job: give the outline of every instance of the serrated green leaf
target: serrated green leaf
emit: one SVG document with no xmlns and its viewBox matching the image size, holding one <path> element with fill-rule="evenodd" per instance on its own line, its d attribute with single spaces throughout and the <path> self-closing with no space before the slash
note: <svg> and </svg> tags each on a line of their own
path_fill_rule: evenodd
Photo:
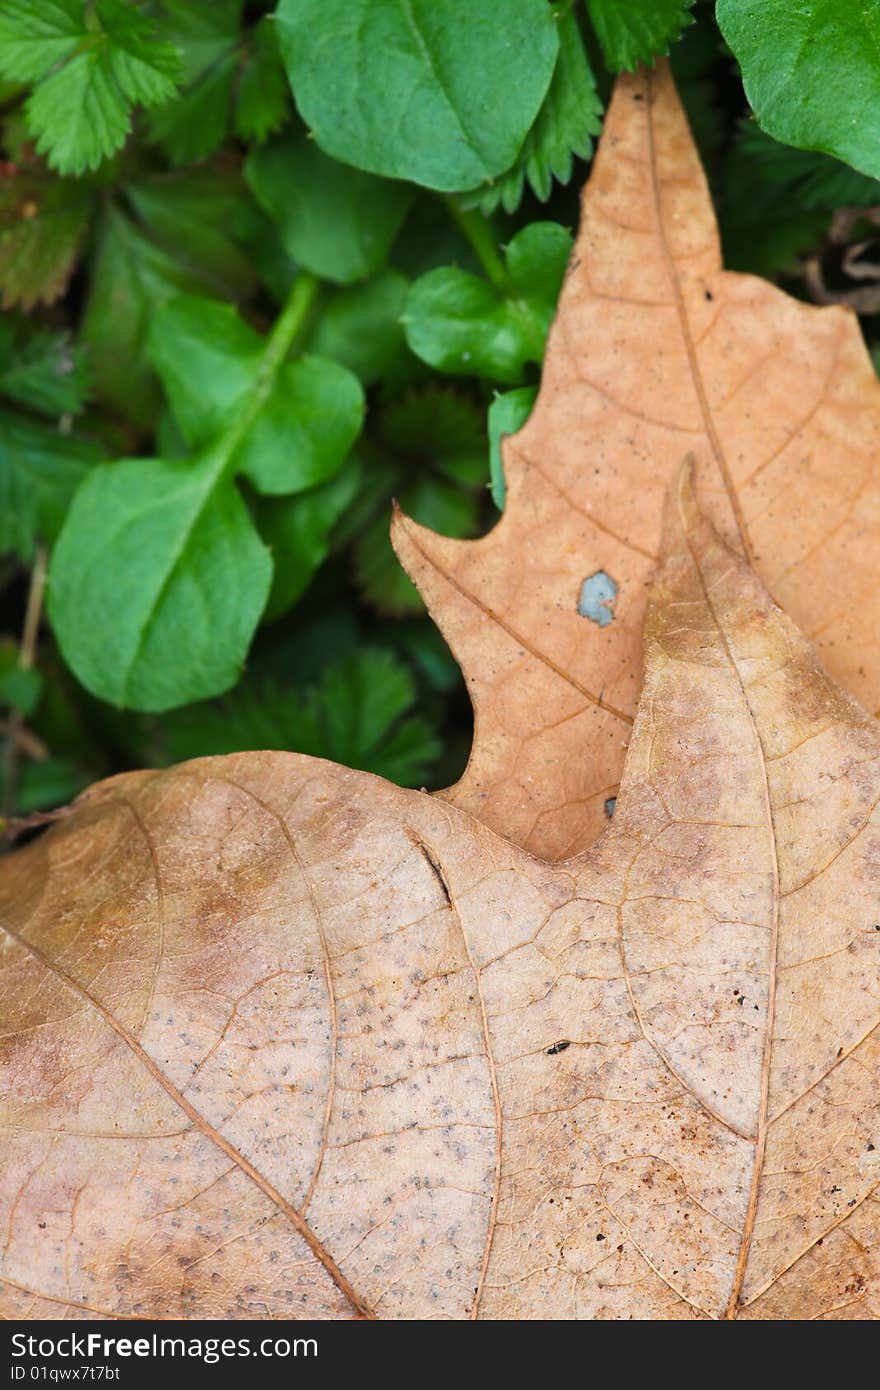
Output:
<svg viewBox="0 0 880 1390">
<path fill-rule="evenodd" d="M 35 81 L 56 64 L 66 58 L 83 34 L 85 7 L 83 0 L 5 0 L 0 5 L 0 72 L 9 80 L 20 84 Z"/>
<path fill-rule="evenodd" d="M 14 412 L 0 409 L 0 554 L 15 552 L 26 562 L 31 559 L 37 538 L 52 542 L 61 527 L 70 501 L 83 478 L 99 462 L 100 454 L 94 444 L 71 435 L 64 435 Z"/>
<path fill-rule="evenodd" d="M 165 0 L 163 7 L 163 33 L 178 47 L 182 62 L 182 87 L 177 99 L 152 114 L 149 127 L 152 138 L 161 145 L 173 163 L 180 165 L 204 158 L 216 149 L 225 137 L 229 122 L 231 97 L 237 62 L 235 51 L 241 20 L 242 0 L 214 0 L 208 5 L 193 5 L 187 0 Z"/>
<path fill-rule="evenodd" d="M 39 150 L 60 173 L 79 174 L 97 165 L 122 145 L 130 129 L 133 106 L 158 106 L 174 95 L 180 64 L 176 48 L 155 38 L 153 25 L 137 8 L 123 0 L 48 0 L 4 0 L 0 4 L 0 73 L 13 80 L 36 82 L 25 108 L 28 125 Z"/>
<path fill-rule="evenodd" d="M 149 355 L 162 380 L 177 423 L 190 448 L 198 449 L 225 431 L 237 429 L 237 440 L 232 456 L 236 470 L 245 473 L 262 493 L 287 494 L 313 487 L 336 473 L 358 434 L 363 418 L 363 392 L 355 377 L 339 364 L 313 356 L 276 364 L 268 389 L 260 390 L 267 343 L 229 307 L 204 299 L 181 297 L 170 302 L 155 318 L 148 345 Z M 246 403 L 261 391 L 261 398 L 246 431 L 238 428 Z"/>
<path fill-rule="evenodd" d="M 726 260 L 733 268 L 772 277 L 784 270 L 798 271 L 798 258 L 817 245 L 824 233 L 833 210 L 842 206 L 870 206 L 880 202 L 880 183 L 823 154 L 780 144 L 750 120 L 741 126 L 723 165 L 719 210 Z"/>
<path fill-rule="evenodd" d="M 28 335 L 17 332 L 11 320 L 0 321 L 0 394 L 11 401 L 47 415 L 77 414 L 83 410 L 89 393 L 89 376 L 84 351 L 72 343 L 69 334 L 38 330 Z"/>
<path fill-rule="evenodd" d="M 219 55 L 205 70 L 192 85 L 182 91 L 175 101 L 166 105 L 153 115 L 150 125 L 152 137 L 165 151 L 173 164 L 179 166 L 205 159 L 222 144 L 228 130 L 233 89 L 237 72 L 237 56 L 231 46 L 228 51 Z"/>
<path fill-rule="evenodd" d="M 511 385 L 521 382 L 526 362 L 540 362 L 571 246 L 571 236 L 556 223 L 540 222 L 524 227 L 511 241 L 505 254 L 510 285 L 506 293 L 487 281 L 451 266 L 430 272 L 414 283 L 406 299 L 405 316 L 407 341 L 417 356 L 442 372 L 480 376 Z"/>
<path fill-rule="evenodd" d="M 45 178 L 33 173 L 19 171 L 0 173 L 0 286 L 3 308 L 19 305 L 27 311 L 40 301 L 50 303 L 65 292 L 88 229 L 92 203 L 92 191 L 73 180 Z"/>
<path fill-rule="evenodd" d="M 340 290 L 324 308 L 314 328 L 310 346 L 317 354 L 330 358 L 346 366 L 358 376 L 365 386 L 388 377 L 401 358 L 407 354 L 402 319 L 409 281 L 398 272 L 390 269 L 380 273 L 365 284 Z"/>
<path fill-rule="evenodd" d="M 526 386 L 496 395 L 488 410 L 488 429 L 490 452 L 491 495 L 498 510 L 503 510 L 506 492 L 506 486 L 500 447 L 502 438 L 519 430 L 531 413 L 537 394 L 537 386 Z"/>
<path fill-rule="evenodd" d="M 633 70 L 641 63 L 649 63 L 657 56 L 667 53 L 670 45 L 678 37 L 685 26 L 693 22 L 690 13 L 694 0 L 587 0 L 587 7 L 607 62 L 612 71 Z"/>
<path fill-rule="evenodd" d="M 744 121 L 737 134 L 732 155 L 727 165 L 727 175 L 735 187 L 737 196 L 753 196 L 763 207 L 768 201 L 785 200 L 805 209 L 830 211 L 843 206 L 867 207 L 880 203 L 880 180 L 861 173 L 831 156 L 783 144 L 764 132 L 752 121 Z"/>
<path fill-rule="evenodd" d="M 752 0 L 718 0 L 716 19 L 741 68 L 746 95 L 762 128 L 776 139 L 792 145 L 833 155 L 874 178 L 880 175 L 880 7 L 875 3 L 851 4 L 844 0 Z"/>
<path fill-rule="evenodd" d="M 414 196 L 411 189 L 344 166 L 325 155 L 303 131 L 293 131 L 251 152 L 246 165 L 246 177 L 257 199 L 277 224 L 286 251 L 301 266 L 319 276 L 344 285 L 365 278 L 381 268 Z"/>
<path fill-rule="evenodd" d="M 411 391 L 387 405 L 381 416 L 381 441 L 411 469 L 413 460 L 429 461 L 432 469 L 454 481 L 470 486 L 485 485 L 487 472 L 485 423 L 482 410 L 471 398 L 440 383 Z"/>
<path fill-rule="evenodd" d="M 558 48 L 556 28 L 547 0 L 506 0 L 502 14 L 494 0 L 373 0 L 281 0 L 277 13 L 280 46 L 299 110 L 323 149 L 337 159 L 373 173 L 410 180 L 444 192 L 468 189 L 500 175 L 514 160 L 549 87 Z"/>
<path fill-rule="evenodd" d="M 535 121 L 528 133 L 514 165 L 493 184 L 468 200 L 470 205 L 477 204 L 487 217 L 501 204 L 508 213 L 519 207 L 526 180 L 540 201 L 547 202 L 554 180 L 566 185 L 571 177 L 574 157 L 590 158 L 594 138 L 601 128 L 602 105 L 580 32 L 570 3 L 557 7 L 559 50 L 550 87 Z"/>
<path fill-rule="evenodd" d="M 272 552 L 274 565 L 273 584 L 264 614 L 265 621 L 271 622 L 282 615 L 298 600 L 330 550 L 330 532 L 357 493 L 361 472 L 360 461 L 352 455 L 338 473 L 322 485 L 290 497 L 260 499 L 256 511 L 257 526 L 263 539 Z"/>
<path fill-rule="evenodd" d="M 409 715 L 416 701 L 416 687 L 410 670 L 391 653 L 382 649 L 364 648 L 349 654 L 325 669 L 318 681 L 305 695 L 266 681 L 247 683 L 221 702 L 182 710 L 163 720 L 162 731 L 168 756 L 175 761 L 204 755 L 266 748 L 287 749 L 344 763 L 407 785 L 420 785 L 440 751 L 440 744 L 425 718 Z"/>
</svg>

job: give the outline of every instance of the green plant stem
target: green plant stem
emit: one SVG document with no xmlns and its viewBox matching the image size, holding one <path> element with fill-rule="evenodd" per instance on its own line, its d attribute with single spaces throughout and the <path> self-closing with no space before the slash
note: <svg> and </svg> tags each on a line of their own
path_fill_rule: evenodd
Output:
<svg viewBox="0 0 880 1390">
<path fill-rule="evenodd" d="M 453 196 L 446 196 L 443 200 L 453 219 L 471 246 L 491 284 L 502 294 L 508 295 L 512 288 L 510 278 L 494 238 L 489 221 L 476 209 L 464 210 Z"/>
<path fill-rule="evenodd" d="M 25 614 L 19 650 L 19 665 L 22 670 L 31 670 L 35 667 L 38 635 L 42 611 L 47 569 L 47 550 L 44 544 L 37 547 L 31 575 Z M 21 710 L 14 709 L 10 718 L 5 744 L 3 764 L 4 780 L 2 813 L 4 821 L 14 814 L 18 794 L 20 771 L 21 741 L 24 726 L 24 717 Z"/>
<path fill-rule="evenodd" d="M 225 468 L 230 464 L 238 446 L 255 420 L 272 390 L 279 370 L 306 326 L 320 290 L 320 281 L 308 272 L 301 271 L 296 278 L 283 307 L 270 332 L 255 381 L 244 406 L 234 424 L 223 439 L 221 447 L 221 467 Z"/>
</svg>

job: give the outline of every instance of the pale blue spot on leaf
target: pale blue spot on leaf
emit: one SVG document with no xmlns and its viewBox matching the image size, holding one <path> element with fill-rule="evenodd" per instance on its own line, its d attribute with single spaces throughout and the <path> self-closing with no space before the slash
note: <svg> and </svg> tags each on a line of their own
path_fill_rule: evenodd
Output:
<svg viewBox="0 0 880 1390">
<path fill-rule="evenodd" d="M 601 570 L 584 580 L 578 603 L 578 613 L 603 627 L 609 625 L 614 617 L 613 607 L 618 593 L 618 584 L 605 572 Z"/>
</svg>

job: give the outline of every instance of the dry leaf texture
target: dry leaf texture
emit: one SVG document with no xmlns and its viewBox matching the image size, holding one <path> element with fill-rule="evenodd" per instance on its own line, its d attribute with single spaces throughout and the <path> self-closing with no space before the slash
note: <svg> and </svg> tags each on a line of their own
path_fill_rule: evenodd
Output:
<svg viewBox="0 0 880 1390">
<path fill-rule="evenodd" d="M 685 491 L 680 528 L 648 615 L 645 682 L 616 816 L 597 846 L 560 866 L 542 863 L 454 806 L 318 760 L 278 753 L 238 755 L 114 779 L 91 790 L 75 814 L 2 865 L 0 1310 L 7 1317 L 135 1316 L 874 1319 L 880 1316 L 880 918 L 880 738 L 876 724 L 832 683 L 744 563 L 696 515 Z"/>
<path fill-rule="evenodd" d="M 486 538 L 471 543 L 444 539 L 402 517 L 394 525 L 395 546 L 466 673 L 475 712 L 474 746 L 467 772 L 446 798 L 545 859 L 559 860 L 589 845 L 602 826 L 604 801 L 616 792 L 641 677 L 641 632 L 648 584 L 658 549 L 665 494 L 688 454 L 699 463 L 702 498 L 717 527 L 750 559 L 776 599 L 817 644 L 827 669 L 873 712 L 880 706 L 880 388 L 851 311 L 805 306 L 755 277 L 724 272 L 707 184 L 668 70 L 620 77 L 583 203 L 581 226 L 548 346 L 539 400 L 527 425 L 503 446 L 508 497 L 502 521 Z M 613 621 L 602 626 L 577 613 L 582 584 L 597 574 L 601 599 L 610 577 L 617 589 Z"/>
</svg>

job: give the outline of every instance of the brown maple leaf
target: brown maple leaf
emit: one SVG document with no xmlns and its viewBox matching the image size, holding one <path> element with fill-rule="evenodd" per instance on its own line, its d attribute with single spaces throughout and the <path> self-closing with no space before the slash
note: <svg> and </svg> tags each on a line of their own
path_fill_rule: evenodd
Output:
<svg viewBox="0 0 880 1390">
<path fill-rule="evenodd" d="M 686 481 L 646 626 L 646 675 L 615 818 L 596 846 L 561 865 L 546 864 L 444 801 L 312 758 L 279 753 L 241 754 L 115 778 L 91 790 L 71 816 L 4 863 L 0 880 L 2 1118 L 0 1310 L 6 1317 L 356 1317 L 876 1319 L 880 1314 L 880 919 L 880 730 L 822 671 L 813 652 L 737 554 L 698 516 Z"/>
<path fill-rule="evenodd" d="M 478 542 L 444 539 L 400 516 L 394 527 L 395 547 L 466 673 L 475 712 L 474 748 L 464 777 L 445 797 L 545 859 L 559 860 L 591 843 L 603 822 L 603 808 L 617 788 L 640 680 L 641 631 L 646 595 L 660 539 L 663 498 L 688 452 L 698 461 L 704 502 L 718 529 L 750 559 L 773 595 L 817 644 L 828 670 L 872 711 L 880 708 L 880 387 L 851 311 L 800 304 L 759 278 L 724 272 L 709 192 L 667 67 L 619 79 L 583 203 L 581 227 L 549 340 L 539 399 L 527 425 L 503 445 L 509 499 L 499 526 Z"/>
</svg>

